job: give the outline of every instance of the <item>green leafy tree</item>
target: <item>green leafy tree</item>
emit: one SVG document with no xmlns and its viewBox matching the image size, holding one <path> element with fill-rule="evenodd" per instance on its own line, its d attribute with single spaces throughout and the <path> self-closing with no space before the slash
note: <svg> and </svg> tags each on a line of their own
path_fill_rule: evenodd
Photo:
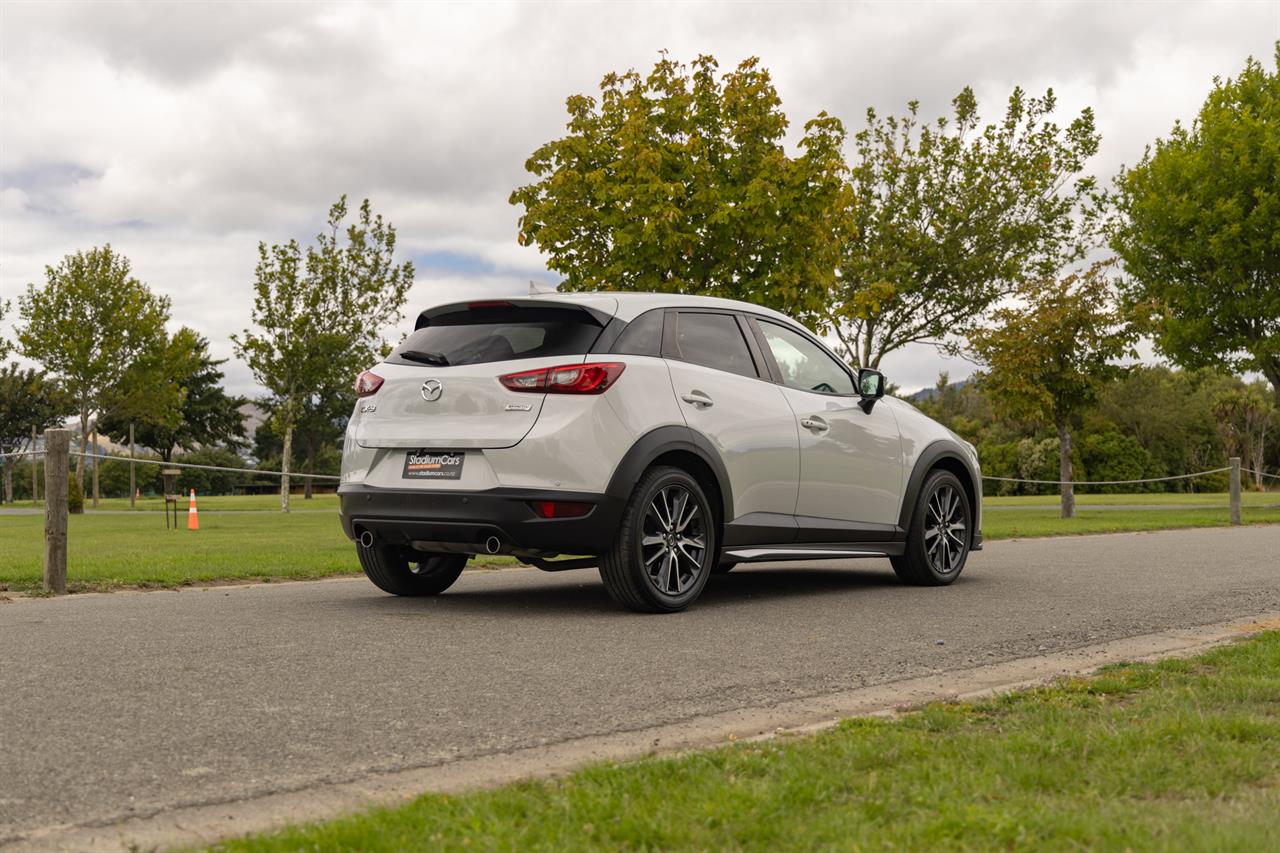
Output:
<svg viewBox="0 0 1280 853">
<path fill-rule="evenodd" d="M 1276 71 L 1270 72 L 1251 58 L 1238 78 L 1218 80 L 1190 128 L 1177 123 L 1167 139 L 1159 139 L 1134 168 L 1122 172 L 1115 183 L 1120 218 L 1111 241 L 1127 270 L 1126 297 L 1145 312 L 1158 349 L 1176 363 L 1189 367 L 1222 366 L 1238 371 L 1259 370 L 1270 383 L 1276 399 L 1280 402 L 1280 42 L 1276 43 Z"/>
<path fill-rule="evenodd" d="M 7 358 L 13 348 L 12 342 L 8 337 L 0 339 L 0 360 Z M 4 318 L 8 311 L 10 303 L 5 300 L 0 300 L 0 322 L 3 322 Z"/>
<path fill-rule="evenodd" d="M 979 381 L 997 409 L 1012 417 L 1052 424 L 1058 435 L 1061 517 L 1074 517 L 1074 504 L 1071 424 L 1119 372 L 1113 361 L 1132 353 L 1136 333 L 1120 309 L 1114 306 L 1107 264 L 1099 263 L 1080 273 L 1025 288 L 1024 305 L 999 308 L 992 314 L 995 325 L 976 330 L 969 339 L 974 352 L 987 368 Z"/>
<path fill-rule="evenodd" d="M 355 222 L 343 227 L 348 212 L 345 195 L 329 210 L 328 227 L 305 252 L 296 241 L 270 246 L 260 242 L 252 317 L 257 328 L 232 337 L 236 355 L 248 364 L 258 382 L 271 393 L 264 401 L 283 440 L 281 492 L 281 510 L 287 513 L 294 432 L 310 401 L 349 386 L 356 372 L 375 360 L 386 345 L 379 331 L 398 319 L 413 277 L 412 263 L 396 264 L 393 257 L 396 241 L 395 228 L 372 214 L 368 199 L 361 204 Z"/>
<path fill-rule="evenodd" d="M 57 383 L 47 378 L 43 372 L 30 368 L 24 369 L 14 362 L 0 370 L 0 453 L 21 451 L 30 444 L 31 428 L 35 428 L 38 434 L 47 428 L 58 426 L 73 407 Z M 14 500 L 13 472 L 20 462 L 18 458 L 3 459 L 3 499 L 11 504 Z"/>
<path fill-rule="evenodd" d="M 857 366 L 878 367 L 885 354 L 916 342 L 955 349 L 954 342 L 995 304 L 1027 281 L 1047 279 L 1068 264 L 1082 258 L 1098 219 L 1094 179 L 1082 174 L 1087 159 L 1097 151 L 1099 140 L 1092 112 L 1086 108 L 1064 128 L 1052 122 L 1057 100 L 1051 90 L 1037 99 L 1016 88 L 1008 100 L 1003 121 L 982 127 L 974 92 L 966 88 L 952 101 L 952 115 L 922 124 L 916 102 L 909 103 L 906 117 L 882 117 L 868 109 L 866 127 L 856 134 L 850 176 L 853 200 L 837 285 L 815 323 L 832 329 L 848 359 Z"/>
<path fill-rule="evenodd" d="M 789 157 L 782 146 L 788 123 L 768 72 L 752 57 L 722 76 L 714 57 L 701 55 L 689 67 L 664 55 L 646 77 L 633 70 L 603 77 L 599 100 L 581 94 L 568 98 L 568 134 L 535 150 L 525 167 L 538 181 L 514 190 L 509 201 L 525 209 L 519 221 L 519 243 L 536 245 L 546 256 L 549 269 L 565 275 L 565 290 L 611 289 L 693 293 L 741 299 L 788 310 L 817 312 L 833 284 L 850 200 L 841 148 L 846 137 L 840 121 L 823 113 L 806 123 L 797 156 Z"/>
<path fill-rule="evenodd" d="M 1256 384 L 1227 389 L 1217 394 L 1212 401 L 1212 410 L 1217 420 L 1219 430 L 1228 453 L 1242 457 L 1246 468 L 1252 468 L 1257 490 L 1265 488 L 1263 477 L 1266 439 L 1276 420 L 1276 405 Z"/>
<path fill-rule="evenodd" d="M 234 447 L 244 439 L 245 431 L 240 407 L 249 401 L 245 398 L 226 394 L 221 385 L 224 375 L 220 367 L 226 361 L 210 358 L 207 339 L 188 327 L 182 327 L 166 341 L 159 381 L 148 393 L 137 395 L 131 404 L 99 423 L 101 431 L 121 443 L 128 440 L 130 424 L 135 425 L 135 442 L 158 452 L 164 462 L 170 461 L 176 449 L 191 451 L 199 447 Z"/>
<path fill-rule="evenodd" d="M 164 326 L 169 317 L 169 298 L 153 294 L 146 285 L 131 275 L 131 263 L 108 245 L 66 256 L 57 266 L 46 266 L 46 284 L 42 289 L 30 284 L 18 304 L 23 324 L 17 332 L 22 352 L 56 376 L 73 401 L 80 419 L 80 453 L 85 452 L 91 414 L 108 415 L 137 389 L 152 384 L 165 341 Z M 77 456 L 76 481 L 83 491 L 84 456 Z"/>
</svg>

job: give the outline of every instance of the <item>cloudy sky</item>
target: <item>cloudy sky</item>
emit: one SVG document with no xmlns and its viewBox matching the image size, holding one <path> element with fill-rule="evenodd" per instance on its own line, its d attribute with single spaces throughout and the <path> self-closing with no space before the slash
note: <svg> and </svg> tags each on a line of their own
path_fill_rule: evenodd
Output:
<svg viewBox="0 0 1280 853">
<path fill-rule="evenodd" d="M 856 127 L 868 106 L 898 112 L 913 97 L 931 117 L 965 84 L 974 86 L 988 118 L 996 118 L 1011 87 L 1057 90 L 1063 119 L 1093 105 L 1104 142 L 1091 170 L 1107 178 L 1179 119 L 1191 119 L 1215 77 L 1235 74 L 1249 54 L 1269 61 L 1280 32 L 1280 2 L 1093 3 L 472 3 L 17 3 L 0 3 L 0 298 L 12 301 L 65 253 L 109 242 L 132 259 L 136 275 L 173 300 L 173 324 L 189 324 L 210 338 L 215 355 L 232 357 L 227 335 L 247 327 L 256 244 L 314 236 L 330 203 L 341 194 L 369 199 L 397 226 L 401 251 L 418 269 L 407 312 L 461 296 L 522 292 L 531 278 L 554 283 L 536 250 L 515 244 L 517 210 L 506 202 L 511 189 L 525 181 L 524 160 L 536 146 L 562 133 L 566 95 L 594 91 L 606 71 L 650 67 L 662 48 L 681 60 L 711 52 L 725 68 L 756 54 L 771 71 L 793 128 L 824 109 Z M 972 368 L 919 346 L 887 357 L 884 370 L 907 389 L 931 384 L 940 368 L 959 378 Z M 247 368 L 233 360 L 226 367 L 229 387 L 244 394 L 256 390 Z"/>
</svg>

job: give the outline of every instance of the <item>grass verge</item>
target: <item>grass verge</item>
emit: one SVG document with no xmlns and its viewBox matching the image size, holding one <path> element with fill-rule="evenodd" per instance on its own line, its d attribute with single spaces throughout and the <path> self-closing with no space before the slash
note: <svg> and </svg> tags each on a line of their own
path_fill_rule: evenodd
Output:
<svg viewBox="0 0 1280 853">
<path fill-rule="evenodd" d="M 1280 828 L 1280 632 L 1273 632 L 1192 659 L 1106 668 L 1101 674 L 978 702 L 932 704 L 897 719 L 853 719 L 819 735 L 738 745 L 671 758 L 592 767 L 559 780 L 530 782 L 459 795 L 425 795 L 407 805 L 217 845 L 219 851 L 389 851 L 439 849 L 864 849 L 1126 849 L 1273 850 Z"/>
<path fill-rule="evenodd" d="M 222 512 L 201 510 L 199 532 L 186 531 L 186 514 L 179 514 L 180 530 L 166 530 L 159 512 L 84 514 L 70 517 L 68 580 L 73 592 L 126 587 L 169 587 L 217 581 L 255 581 L 318 578 L 359 572 L 353 546 L 342 533 L 331 496 L 316 499 L 318 512 L 227 512 L 255 508 L 263 497 L 204 498 Z M 1013 538 L 1226 525 L 1226 509 L 1093 510 L 1083 507 L 1075 519 L 1059 519 L 1053 509 L 1021 508 L 985 514 L 983 527 L 987 541 Z M 30 591 L 40 588 L 42 569 L 42 519 L 40 515 L 0 515 L 0 590 Z M 1243 516 L 1245 523 L 1280 523 L 1280 507 L 1245 506 Z M 471 565 L 494 567 L 515 564 L 512 559 L 483 557 Z"/>
</svg>

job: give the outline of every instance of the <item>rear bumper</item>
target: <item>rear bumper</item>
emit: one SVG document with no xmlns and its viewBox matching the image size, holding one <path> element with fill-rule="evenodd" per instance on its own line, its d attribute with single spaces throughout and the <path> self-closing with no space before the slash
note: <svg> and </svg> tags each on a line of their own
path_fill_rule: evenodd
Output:
<svg viewBox="0 0 1280 853">
<path fill-rule="evenodd" d="M 512 488 L 498 488 L 480 491 L 440 491 L 391 489 L 345 484 L 339 488 L 340 516 L 344 532 L 354 541 L 357 529 L 371 531 L 378 540 L 391 544 L 406 545 L 412 541 L 475 544 L 477 553 L 484 553 L 484 542 L 491 536 L 498 536 L 506 549 L 588 555 L 604 553 L 612 544 L 626 501 L 603 494 Z M 529 503 L 542 500 L 572 501 L 593 504 L 592 512 L 580 518 L 544 519 L 536 515 Z"/>
</svg>

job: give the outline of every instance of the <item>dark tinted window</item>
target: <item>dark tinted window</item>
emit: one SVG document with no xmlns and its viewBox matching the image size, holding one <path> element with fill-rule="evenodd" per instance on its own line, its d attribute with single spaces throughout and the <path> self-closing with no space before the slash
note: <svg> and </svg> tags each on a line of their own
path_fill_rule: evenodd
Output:
<svg viewBox="0 0 1280 853">
<path fill-rule="evenodd" d="M 602 329 L 587 313 L 574 309 L 513 307 L 479 308 L 448 313 L 431 318 L 428 325 L 413 332 L 393 351 L 386 361 L 401 364 L 422 364 L 430 366 L 463 365 L 552 356 L 582 355 L 588 351 Z"/>
<path fill-rule="evenodd" d="M 617 354 L 657 356 L 661 354 L 664 312 L 660 309 L 650 311 L 640 315 L 629 323 L 619 337 L 612 351 Z"/>
<path fill-rule="evenodd" d="M 692 313 L 681 312 L 678 316 L 677 329 L 677 345 L 681 358 L 686 361 L 745 376 L 756 377 L 756 370 L 750 352 L 735 317 L 726 314 Z"/>
</svg>

